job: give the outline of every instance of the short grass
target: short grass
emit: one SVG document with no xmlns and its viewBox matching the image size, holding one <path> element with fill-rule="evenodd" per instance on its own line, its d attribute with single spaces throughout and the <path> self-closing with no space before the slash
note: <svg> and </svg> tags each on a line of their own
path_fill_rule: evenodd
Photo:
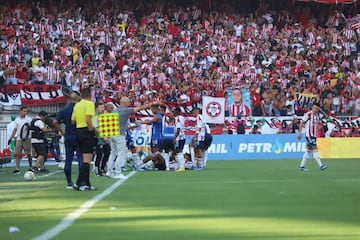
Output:
<svg viewBox="0 0 360 240">
<path fill-rule="evenodd" d="M 56 237 L 53 239 L 122 239 L 126 240 L 135 239 L 202 239 L 206 240 L 219 239 L 360 239 L 360 173 L 360 159 L 348 160 L 323 160 L 330 167 L 325 171 L 320 171 L 314 162 L 310 161 L 307 166 L 310 170 L 306 172 L 297 171 L 298 161 L 290 160 L 262 161 L 209 161 L 207 171 L 167 172 L 138 172 L 96 204 Z M 99 189 L 93 192 L 77 192 L 65 189 L 65 180 L 62 172 L 30 182 L 25 182 L 21 176 L 15 176 L 3 170 L 0 174 L 0 239 L 31 239 L 40 235 L 58 224 L 67 215 L 80 207 L 83 203 L 97 195 L 116 182 L 116 180 L 91 176 L 93 184 Z M 8 233 L 9 226 L 15 226 L 20 229 L 20 233 Z"/>
</svg>

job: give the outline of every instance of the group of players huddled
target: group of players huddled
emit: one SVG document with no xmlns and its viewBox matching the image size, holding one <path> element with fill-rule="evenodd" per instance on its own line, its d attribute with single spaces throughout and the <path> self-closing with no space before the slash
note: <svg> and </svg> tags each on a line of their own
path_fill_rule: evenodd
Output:
<svg viewBox="0 0 360 240">
<path fill-rule="evenodd" d="M 195 134 L 189 144 L 189 152 L 185 152 L 184 149 L 186 139 L 185 132 L 185 118 L 182 114 L 180 107 L 171 108 L 160 103 L 153 103 L 150 107 L 153 116 L 141 120 L 137 120 L 133 123 L 128 122 L 125 134 L 128 153 L 128 160 L 121 166 L 121 170 L 125 171 L 129 169 L 141 171 L 154 170 L 174 170 L 180 172 L 187 170 L 185 169 L 201 170 L 205 169 L 208 156 L 207 151 L 212 142 L 212 138 L 209 126 L 204 122 L 200 113 L 200 109 L 194 108 L 191 115 L 196 119 L 196 125 Z M 114 177 L 111 173 L 113 167 L 107 164 L 111 149 L 109 144 L 110 140 L 108 139 L 99 138 L 95 156 L 95 173 L 99 176 L 105 175 L 109 177 Z M 135 139 L 132 133 L 133 129 L 137 129 L 143 124 L 151 125 L 151 135 L 150 148 L 149 152 L 144 152 L 135 146 Z M 97 105 L 97 114 L 105 114 L 113 111 L 114 105 L 110 103 L 104 104 L 101 103 Z"/>
</svg>

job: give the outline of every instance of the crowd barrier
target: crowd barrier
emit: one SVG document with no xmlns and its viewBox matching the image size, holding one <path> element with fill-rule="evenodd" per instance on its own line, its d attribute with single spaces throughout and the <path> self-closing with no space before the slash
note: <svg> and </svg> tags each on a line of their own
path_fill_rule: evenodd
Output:
<svg viewBox="0 0 360 240">
<path fill-rule="evenodd" d="M 360 138 L 321 138 L 317 140 L 318 146 L 321 151 L 319 151 L 319 154 L 321 158 L 332 158 L 337 159 L 342 158 L 360 158 L 360 153 L 358 148 L 360 145 Z"/>
<path fill-rule="evenodd" d="M 301 159 L 306 149 L 306 141 L 303 137 L 300 141 L 297 138 L 297 134 L 274 134 L 272 135 L 214 135 L 212 144 L 208 150 L 209 154 L 209 160 L 264 160 L 287 159 Z M 187 138 L 187 143 L 190 142 L 191 137 Z"/>
<path fill-rule="evenodd" d="M 213 142 L 208 150 L 209 154 L 209 160 L 265 160 L 288 159 L 301 159 L 306 149 L 307 144 L 303 134 L 302 140 L 297 140 L 297 134 L 280 134 L 244 135 L 226 135 L 213 135 Z M 319 149 L 320 158 L 360 158 L 360 154 L 357 148 L 360 144 L 360 138 L 318 138 L 317 141 Z M 148 150 L 148 144 L 150 141 L 150 136 L 143 134 L 139 134 L 135 139 L 136 145 L 139 147 L 143 147 L 142 150 Z M 6 128 L 4 123 L 0 128 L 0 144 L 2 148 L 0 150 L 7 147 Z M 184 152 L 188 152 L 188 144 L 192 137 L 188 136 L 186 140 L 186 144 Z"/>
</svg>

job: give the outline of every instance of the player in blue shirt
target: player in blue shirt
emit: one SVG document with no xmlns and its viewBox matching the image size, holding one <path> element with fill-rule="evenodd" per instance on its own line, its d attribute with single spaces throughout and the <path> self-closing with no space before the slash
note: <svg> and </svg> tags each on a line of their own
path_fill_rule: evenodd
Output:
<svg viewBox="0 0 360 240">
<path fill-rule="evenodd" d="M 162 126 L 162 116 L 160 113 L 159 105 L 157 104 L 152 104 L 151 108 L 150 108 L 154 116 L 150 119 L 141 121 L 138 123 L 145 124 L 151 124 L 152 126 L 151 142 L 150 144 L 152 153 L 156 153 L 160 149 L 162 149 L 161 143 L 163 127 Z"/>
</svg>

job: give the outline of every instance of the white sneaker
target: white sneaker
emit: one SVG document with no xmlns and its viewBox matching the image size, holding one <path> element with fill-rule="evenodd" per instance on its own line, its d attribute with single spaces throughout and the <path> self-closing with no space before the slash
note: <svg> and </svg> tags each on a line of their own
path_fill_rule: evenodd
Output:
<svg viewBox="0 0 360 240">
<path fill-rule="evenodd" d="M 113 178 L 118 179 L 127 179 L 129 178 L 121 173 L 119 173 L 114 176 L 113 177 Z"/>
<path fill-rule="evenodd" d="M 112 173 L 109 171 L 107 171 L 105 175 L 110 178 L 113 178 L 114 177 Z"/>
</svg>

